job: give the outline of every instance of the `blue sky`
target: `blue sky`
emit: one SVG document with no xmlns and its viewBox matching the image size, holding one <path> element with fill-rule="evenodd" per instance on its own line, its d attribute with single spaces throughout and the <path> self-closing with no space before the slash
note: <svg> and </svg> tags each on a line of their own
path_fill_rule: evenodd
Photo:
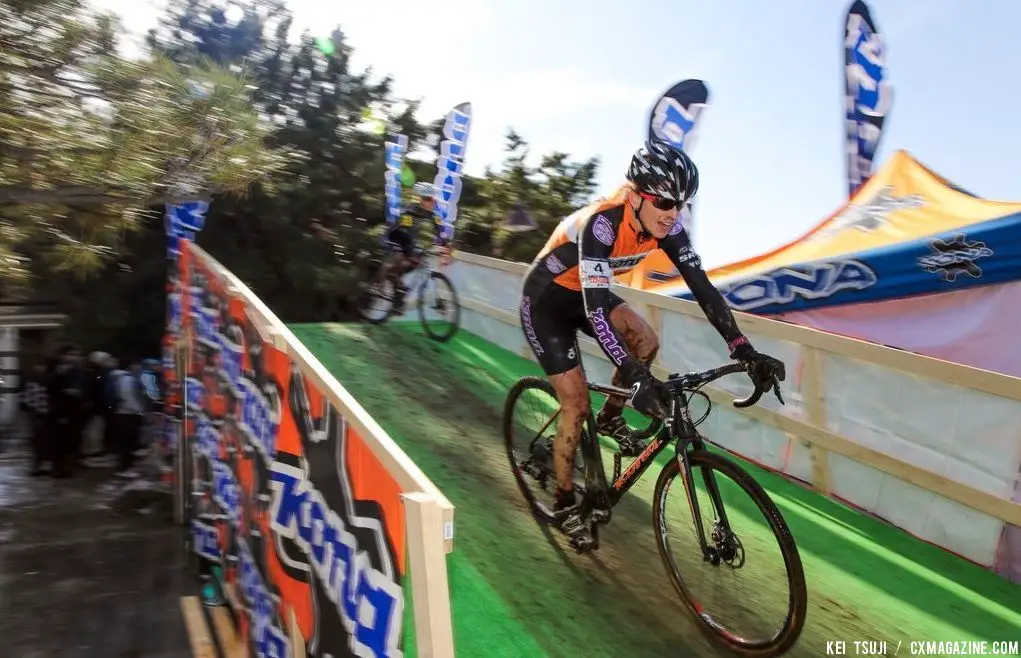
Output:
<svg viewBox="0 0 1021 658">
<path fill-rule="evenodd" d="M 423 118 L 435 118 L 460 101 L 471 100 L 475 117 L 467 153 L 466 170 L 476 174 L 502 159 L 503 135 L 511 125 L 541 154 L 560 149 L 578 158 L 601 157 L 600 190 L 607 191 L 620 182 L 631 152 L 643 138 L 650 106 L 672 83 L 688 77 L 705 79 L 712 95 L 692 154 L 703 176 L 694 219 L 694 242 L 707 265 L 718 265 L 768 250 L 801 234 L 839 206 L 847 198 L 843 154 L 843 20 L 849 0 L 720 0 L 712 3 L 683 0 L 435 0 L 290 0 L 297 26 L 325 35 L 338 23 L 356 50 L 355 64 L 394 74 L 398 94 L 423 98 Z M 982 197 L 1021 201 L 1021 178 L 1016 153 L 1021 152 L 1020 90 L 1016 68 L 1021 59 L 1021 3 L 1004 0 L 870 0 L 869 5 L 887 44 L 889 74 L 895 96 L 876 163 L 884 162 L 893 149 L 905 148 L 934 170 Z M 94 4 L 121 12 L 129 29 L 141 32 L 155 21 L 156 9 L 138 0 L 94 0 Z"/>
</svg>

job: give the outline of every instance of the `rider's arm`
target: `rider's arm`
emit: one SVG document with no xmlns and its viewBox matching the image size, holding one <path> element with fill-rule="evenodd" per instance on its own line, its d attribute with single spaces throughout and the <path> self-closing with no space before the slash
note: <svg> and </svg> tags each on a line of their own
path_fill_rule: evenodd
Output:
<svg viewBox="0 0 1021 658">
<path fill-rule="evenodd" d="M 731 310 L 722 294 L 717 290 L 702 267 L 700 258 L 692 249 L 686 231 L 681 232 L 658 241 L 660 247 L 678 270 L 709 321 L 725 340 L 731 353 L 738 345 L 748 342 L 739 328 Z"/>
<path fill-rule="evenodd" d="M 444 247 L 448 246 L 453 234 L 453 226 L 445 225 L 438 219 L 434 218 L 433 222 L 434 226 L 434 233 L 436 246 Z"/>
<path fill-rule="evenodd" d="M 609 317 L 610 291 L 613 275 L 608 262 L 616 235 L 616 229 L 610 221 L 599 214 L 587 220 L 578 238 L 579 258 L 579 278 L 581 283 L 585 312 L 597 341 L 601 348 L 627 381 L 634 381 L 641 371 L 641 365 L 628 353 L 624 341 L 614 328 Z"/>
</svg>

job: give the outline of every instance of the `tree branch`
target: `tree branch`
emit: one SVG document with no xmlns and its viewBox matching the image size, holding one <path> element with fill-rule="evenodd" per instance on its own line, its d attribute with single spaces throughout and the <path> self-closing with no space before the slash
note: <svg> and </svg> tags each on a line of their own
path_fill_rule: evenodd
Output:
<svg viewBox="0 0 1021 658">
<path fill-rule="evenodd" d="M 111 188 L 107 189 L 101 188 L 68 187 L 52 190 L 42 190 L 18 186 L 0 187 L 0 206 L 23 205 L 91 205 L 105 204 L 151 206 L 197 200 L 209 201 L 219 190 L 213 189 L 189 195 L 179 195 L 169 194 L 147 197 L 125 189 Z"/>
</svg>

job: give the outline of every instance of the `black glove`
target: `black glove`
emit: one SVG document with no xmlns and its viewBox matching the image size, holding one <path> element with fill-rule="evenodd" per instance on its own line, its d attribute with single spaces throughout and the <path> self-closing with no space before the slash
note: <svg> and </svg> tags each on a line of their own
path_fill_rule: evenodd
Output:
<svg viewBox="0 0 1021 658">
<path fill-rule="evenodd" d="M 772 389 L 773 381 L 771 377 L 775 376 L 780 381 L 785 381 L 785 366 L 783 362 L 768 355 L 759 353 L 747 342 L 742 342 L 732 349 L 731 358 L 741 362 L 745 366 L 750 378 L 756 386 L 761 388 L 764 392 L 768 392 Z"/>
<path fill-rule="evenodd" d="M 658 380 L 646 369 L 637 366 L 631 373 L 621 373 L 625 382 L 631 389 L 630 403 L 638 411 L 644 415 L 659 419 L 665 418 L 671 409 L 671 393 L 666 384 Z"/>
</svg>

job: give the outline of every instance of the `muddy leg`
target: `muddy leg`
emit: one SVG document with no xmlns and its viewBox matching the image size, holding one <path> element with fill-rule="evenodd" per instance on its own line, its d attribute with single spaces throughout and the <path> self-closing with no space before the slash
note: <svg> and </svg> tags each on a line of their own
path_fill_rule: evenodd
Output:
<svg viewBox="0 0 1021 658">
<path fill-rule="evenodd" d="M 566 372 L 551 376 L 550 381 L 557 395 L 561 408 L 553 449 L 554 457 L 554 470 L 557 482 L 557 492 L 558 500 L 566 497 L 573 501 L 573 465 L 583 425 L 590 412 L 588 388 L 581 367 L 576 367 Z"/>
<path fill-rule="evenodd" d="M 626 304 L 621 304 L 611 312 L 610 319 L 614 327 L 624 340 L 631 355 L 644 365 L 648 367 L 656 357 L 659 347 L 658 337 L 653 329 L 643 317 L 637 313 Z M 598 414 L 597 421 L 601 423 L 621 415 L 625 400 L 616 396 L 609 396 Z M 615 370 L 612 379 L 612 385 L 619 387 L 624 387 L 620 372 Z"/>
</svg>

